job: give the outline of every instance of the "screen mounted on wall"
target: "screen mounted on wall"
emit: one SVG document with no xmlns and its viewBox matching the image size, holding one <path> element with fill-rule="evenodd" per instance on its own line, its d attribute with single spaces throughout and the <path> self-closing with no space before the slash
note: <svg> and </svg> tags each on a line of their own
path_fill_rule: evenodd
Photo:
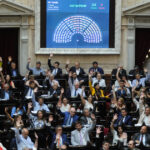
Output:
<svg viewBox="0 0 150 150">
<path fill-rule="evenodd" d="M 41 48 L 114 48 L 115 42 L 115 15 L 115 0 L 41 0 L 41 25 L 40 30 Z"/>
</svg>

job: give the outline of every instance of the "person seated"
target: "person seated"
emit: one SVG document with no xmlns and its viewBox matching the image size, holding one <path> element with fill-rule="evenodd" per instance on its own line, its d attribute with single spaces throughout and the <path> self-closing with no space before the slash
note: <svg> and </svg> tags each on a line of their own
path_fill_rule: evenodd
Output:
<svg viewBox="0 0 150 150">
<path fill-rule="evenodd" d="M 74 146 L 88 146 L 86 145 L 90 143 L 89 133 L 94 129 L 94 128 L 96 124 L 96 121 L 95 116 L 93 113 L 91 116 L 92 122 L 92 124 L 90 126 L 86 127 L 82 127 L 82 126 L 81 122 L 77 121 L 79 122 L 76 122 L 75 127 L 76 129 L 75 130 L 71 132 L 71 144 Z"/>
<path fill-rule="evenodd" d="M 117 74 L 118 71 L 118 77 L 121 78 L 123 77 L 121 76 L 127 76 L 126 70 L 124 69 L 122 65 L 119 65 L 118 68 L 113 69 L 111 73 L 113 75 L 111 76 L 116 76 Z"/>
<path fill-rule="evenodd" d="M 114 127 L 117 127 L 119 125 L 124 126 L 128 125 L 132 125 L 132 120 L 131 116 L 127 115 L 127 111 L 124 107 L 121 111 L 121 114 L 117 115 L 119 114 L 115 114 L 114 117 Z"/>
<path fill-rule="evenodd" d="M 92 74 L 89 74 L 89 85 L 90 91 L 93 97 L 94 95 L 97 101 L 99 98 L 104 98 L 105 96 L 104 95 L 104 91 L 100 89 L 100 87 L 98 83 L 95 83 L 93 88 L 92 83 Z"/>
<path fill-rule="evenodd" d="M 11 112 L 11 117 L 14 117 L 14 115 L 22 115 L 22 116 L 26 113 L 26 109 L 24 105 L 22 104 L 24 103 L 18 102 L 20 103 L 16 104 L 16 106 L 13 106 Z"/>
<path fill-rule="evenodd" d="M 125 81 L 124 80 L 120 80 L 119 83 L 119 87 L 114 89 L 116 90 L 115 91 L 117 95 L 117 97 L 122 97 L 131 96 L 131 92 L 130 92 L 129 88 L 125 87 Z"/>
<path fill-rule="evenodd" d="M 102 149 L 99 150 L 110 150 L 110 143 L 106 141 L 104 141 L 102 145 Z"/>
<path fill-rule="evenodd" d="M 54 82 L 53 86 L 49 89 L 50 93 L 51 96 L 56 97 L 60 96 L 60 92 L 61 94 L 60 89 L 58 83 L 59 82 Z"/>
<path fill-rule="evenodd" d="M 115 91 L 113 89 L 113 98 L 111 102 L 111 107 L 114 111 L 115 113 L 119 114 L 123 108 L 126 108 L 126 106 L 123 98 L 121 96 L 118 100 L 116 97 Z"/>
<path fill-rule="evenodd" d="M 70 127 L 75 123 L 76 123 L 79 117 L 79 116 L 76 115 L 76 109 L 73 107 L 71 107 L 69 112 L 61 112 L 60 108 L 61 106 L 62 105 L 57 105 L 58 109 L 58 113 L 62 114 L 64 117 L 63 124 L 61 125 Z"/>
<path fill-rule="evenodd" d="M 83 95 L 85 88 L 86 87 L 82 87 L 82 91 L 81 96 L 80 94 L 82 104 L 84 107 L 84 109 L 93 110 L 94 108 L 92 101 L 93 101 L 93 98 L 91 94 L 88 96 L 87 100 L 84 99 Z"/>
<path fill-rule="evenodd" d="M 54 63 L 54 67 L 53 65 L 52 67 L 51 60 L 53 56 L 53 54 L 51 53 L 48 60 L 48 65 L 52 75 L 56 78 L 60 78 L 62 75 L 62 70 L 63 69 L 59 68 L 60 63 L 57 61 Z"/>
<path fill-rule="evenodd" d="M 56 132 L 57 133 L 53 133 L 52 136 L 52 141 L 50 147 L 51 150 L 59 149 L 63 150 L 65 147 L 66 149 L 69 144 L 69 140 L 68 142 L 67 135 L 62 133 L 64 132 L 63 131 L 62 126 L 57 126 L 55 130 Z"/>
<path fill-rule="evenodd" d="M 37 80 L 36 81 L 33 75 L 29 75 L 25 75 L 27 76 L 23 79 L 27 82 L 25 82 L 25 86 L 28 86 L 29 87 L 30 82 L 33 81 L 34 82 L 36 87 L 39 88 L 37 87 L 41 87 L 41 84 L 40 86 Z M 28 76 L 29 76 L 29 80 L 28 77 Z"/>
<path fill-rule="evenodd" d="M 44 80 L 46 87 L 47 85 L 47 89 L 49 89 L 53 87 L 56 82 L 60 88 L 59 82 L 55 79 L 54 80 L 54 75 L 50 73 L 47 77 L 46 75 L 45 82 Z"/>
<path fill-rule="evenodd" d="M 78 78 L 82 78 L 84 77 L 82 76 L 86 74 L 83 68 L 80 67 L 80 63 L 79 62 L 75 62 L 75 66 L 72 66 L 69 71 L 72 72 L 76 73 L 76 74 Z M 69 64 L 68 63 L 68 65 L 69 65 Z"/>
<path fill-rule="evenodd" d="M 8 66 L 7 70 L 8 74 L 12 77 L 16 77 L 20 76 L 20 75 L 16 67 L 16 63 L 12 61 L 12 57 L 10 56 L 9 55 L 8 60 L 7 66 Z"/>
<path fill-rule="evenodd" d="M 46 123 L 45 119 L 44 118 L 44 114 L 42 110 L 38 110 L 37 112 L 37 116 L 31 114 L 31 112 L 32 106 L 33 108 L 31 101 L 29 104 L 28 102 L 28 107 L 27 114 L 29 118 L 30 122 L 30 127 L 34 129 L 43 129 L 45 127 Z"/>
<path fill-rule="evenodd" d="M 139 68 L 139 66 L 135 65 L 137 66 L 133 67 L 135 68 L 129 71 L 129 76 L 133 76 L 135 79 L 137 73 L 138 74 L 141 76 L 144 76 L 144 70 Z"/>
<path fill-rule="evenodd" d="M 11 79 L 10 75 L 7 74 L 5 79 L 5 83 L 7 83 L 10 87 L 11 89 L 15 89 L 15 84 L 14 83 Z"/>
<path fill-rule="evenodd" d="M 104 74 L 104 72 L 102 68 L 98 67 L 98 62 L 94 61 L 93 64 L 93 68 L 92 66 L 89 70 L 89 74 L 91 72 L 95 73 L 93 75 L 95 76 L 97 73 Z"/>
<path fill-rule="evenodd" d="M 113 140 L 112 145 L 117 145 L 118 146 L 118 150 L 119 149 L 124 146 L 127 146 L 127 134 L 128 133 L 124 132 L 124 130 L 122 126 L 118 126 L 116 130 L 114 128 L 114 123 L 116 118 L 114 117 L 112 120 L 110 128 L 111 128 L 111 131 L 113 135 Z"/>
<path fill-rule="evenodd" d="M 128 149 L 123 149 L 126 150 L 141 150 L 137 148 L 136 147 L 135 142 L 132 140 L 131 139 L 128 143 Z"/>
<path fill-rule="evenodd" d="M 10 90 L 10 86 L 6 83 L 5 85 L 4 83 L 4 88 L 0 90 L 0 99 L 4 100 L 8 100 L 12 99 L 12 91 Z"/>
<path fill-rule="evenodd" d="M 132 82 L 132 88 L 133 88 L 137 90 L 141 88 L 141 87 L 145 87 L 145 80 L 144 80 L 140 78 L 140 74 L 138 72 L 135 76 L 135 78 Z"/>
<path fill-rule="evenodd" d="M 102 78 L 101 74 L 99 73 L 97 73 L 96 78 L 94 78 L 96 77 L 92 78 L 92 85 L 93 87 L 95 83 L 98 83 L 100 87 L 105 88 L 106 86 L 105 80 L 103 79 Z"/>
<path fill-rule="evenodd" d="M 71 95 L 70 93 L 71 97 L 76 97 L 80 95 L 81 95 L 82 91 L 82 89 L 78 86 L 80 86 L 80 82 L 76 80 L 73 82 L 72 83 L 71 76 L 72 78 L 72 73 L 69 73 L 69 77 L 68 82 L 70 91 Z M 85 97 L 86 96 L 84 91 L 83 93 L 83 97 Z"/>
<path fill-rule="evenodd" d="M 34 75 L 36 76 L 45 75 L 45 71 L 41 68 L 41 62 L 39 61 L 36 62 L 36 67 L 32 68 L 29 67 L 29 66 L 31 62 L 31 58 L 28 58 L 28 62 L 26 67 L 27 69 L 28 70 Z"/>
<path fill-rule="evenodd" d="M 84 108 L 86 109 L 83 110 L 83 114 L 80 118 L 79 121 L 81 122 L 82 126 L 92 125 L 90 124 L 92 124 L 92 120 L 91 115 L 89 109 Z"/>
<path fill-rule="evenodd" d="M 36 133 L 35 134 L 35 142 L 34 144 L 29 136 L 29 130 L 27 128 L 23 128 L 21 131 L 21 135 L 19 132 L 19 129 L 17 128 L 13 131 L 15 131 L 16 145 L 17 143 L 17 150 L 22 150 L 26 149 L 30 150 L 28 149 L 36 150 L 38 147 L 38 137 Z"/>
<path fill-rule="evenodd" d="M 62 87 L 61 92 L 58 103 L 56 104 L 60 106 L 61 106 L 60 109 L 62 113 L 67 112 L 71 111 L 70 110 L 70 106 L 71 107 L 69 103 L 68 104 L 68 99 L 67 98 L 63 96 L 64 92 L 64 90 Z"/>
<path fill-rule="evenodd" d="M 150 135 L 147 130 L 147 126 L 142 126 L 139 133 L 135 133 L 132 138 L 136 145 L 137 147 L 138 145 L 141 149 L 142 150 L 142 148 L 146 146 L 150 146 Z"/>
<path fill-rule="evenodd" d="M 39 110 L 47 112 L 47 113 L 50 112 L 50 111 L 47 105 L 45 104 L 44 103 L 44 99 L 41 97 L 38 98 L 38 103 L 35 99 L 35 95 L 33 92 L 32 98 L 33 110 L 35 111 L 39 111 Z"/>
<path fill-rule="evenodd" d="M 32 97 L 33 93 L 36 92 L 37 92 L 38 88 L 36 87 L 36 83 L 34 81 L 30 81 L 29 84 L 29 86 L 26 86 L 25 90 L 24 95 L 27 99 L 27 97 Z"/>
<path fill-rule="evenodd" d="M 119 75 L 120 67 L 117 71 L 116 75 L 116 79 L 117 79 L 115 82 L 115 87 L 119 87 L 119 82 L 122 80 L 124 80 L 125 84 L 125 87 L 128 88 L 132 87 L 131 81 L 127 79 L 127 76 L 125 75 L 121 75 L 121 77 L 119 77 Z"/>
<path fill-rule="evenodd" d="M 22 119 L 22 115 L 18 114 L 12 117 L 9 113 L 8 110 L 9 112 L 9 108 L 7 107 L 5 107 L 5 113 L 7 117 L 11 122 L 14 126 L 16 128 L 17 127 L 21 129 L 22 127 L 23 129 L 24 124 Z"/>
</svg>

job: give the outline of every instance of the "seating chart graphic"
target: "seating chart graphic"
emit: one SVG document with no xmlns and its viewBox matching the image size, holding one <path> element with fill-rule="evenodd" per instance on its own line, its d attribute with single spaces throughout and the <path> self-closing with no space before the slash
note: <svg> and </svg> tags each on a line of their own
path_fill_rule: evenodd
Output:
<svg viewBox="0 0 150 150">
<path fill-rule="evenodd" d="M 47 1 L 46 6 L 46 48 L 109 48 L 109 19 L 110 13 L 110 0 L 45 0 Z"/>
<path fill-rule="evenodd" d="M 53 40 L 57 43 L 67 43 L 72 41 L 72 37 L 76 34 L 81 34 L 83 36 L 84 40 L 84 42 L 89 43 L 100 43 L 102 40 L 102 34 L 97 24 L 89 18 L 85 16 L 70 16 L 62 21 L 58 26 L 55 31 Z"/>
</svg>

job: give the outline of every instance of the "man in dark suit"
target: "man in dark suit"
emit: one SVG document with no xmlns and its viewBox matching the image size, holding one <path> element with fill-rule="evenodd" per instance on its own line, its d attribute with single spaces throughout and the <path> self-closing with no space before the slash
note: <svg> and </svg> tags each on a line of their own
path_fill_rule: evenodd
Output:
<svg viewBox="0 0 150 150">
<path fill-rule="evenodd" d="M 50 54 L 50 56 L 48 60 L 48 65 L 52 74 L 56 77 L 54 78 L 60 78 L 62 74 L 62 70 L 63 69 L 59 68 L 60 63 L 57 61 L 54 63 L 54 67 L 51 63 L 51 60 L 53 56 L 53 54 Z"/>
<path fill-rule="evenodd" d="M 141 149 L 146 146 L 150 146 L 150 135 L 147 131 L 147 126 L 142 126 L 140 130 L 140 133 L 138 133 L 134 134 L 133 139 L 137 146 L 139 146 Z"/>
<path fill-rule="evenodd" d="M 73 107 L 70 108 L 70 112 L 61 112 L 60 107 L 62 106 L 60 105 L 61 106 L 57 105 L 59 107 L 58 112 L 59 113 L 63 115 L 64 117 L 63 126 L 71 126 L 76 123 L 77 119 L 78 121 L 79 116 L 76 115 L 76 109 Z"/>
<path fill-rule="evenodd" d="M 80 63 L 78 62 L 76 62 L 74 67 L 73 65 L 70 69 L 71 72 L 74 72 L 78 75 L 76 76 L 82 78 L 85 73 L 84 69 L 80 67 Z"/>
<path fill-rule="evenodd" d="M 16 67 L 16 63 L 12 61 L 12 57 L 10 55 L 8 58 L 7 68 L 8 66 L 7 71 L 7 73 L 12 77 L 16 77 L 20 76 L 20 75 Z"/>
<path fill-rule="evenodd" d="M 52 87 L 51 87 L 49 91 L 50 91 L 50 95 L 54 97 L 60 96 L 60 92 L 61 94 L 60 89 L 58 85 L 58 82 L 55 82 Z"/>
<path fill-rule="evenodd" d="M 135 66 L 134 69 L 133 69 L 129 71 L 129 75 L 133 77 L 134 79 L 136 75 L 136 74 L 140 74 L 140 76 L 144 76 L 144 70 L 140 69 L 139 66 Z"/>
<path fill-rule="evenodd" d="M 98 62 L 94 61 L 93 64 L 93 68 L 92 66 L 89 70 L 89 73 L 92 72 L 94 73 L 95 76 L 98 71 L 100 74 L 104 74 L 104 72 L 102 68 L 100 67 L 98 67 Z"/>
<path fill-rule="evenodd" d="M 6 100 L 10 100 L 12 97 L 12 91 L 10 89 L 9 85 L 7 83 L 4 85 L 4 89 L 1 89 L 0 92 L 0 98 Z"/>
<path fill-rule="evenodd" d="M 34 90 L 36 86 L 34 81 L 30 81 L 29 84 L 29 86 L 26 86 L 25 89 L 24 96 L 27 97 L 25 96 L 29 97 L 33 97 L 32 96 L 34 92 Z"/>
<path fill-rule="evenodd" d="M 65 134 L 63 134 L 62 127 L 61 126 L 57 126 L 56 129 L 56 133 L 53 133 L 52 136 L 52 141 L 50 147 L 51 150 L 60 149 L 65 149 L 65 146 L 66 148 L 68 144 L 69 146 L 69 140 L 68 142 L 67 135 Z"/>
<path fill-rule="evenodd" d="M 132 120 L 131 116 L 127 115 L 127 111 L 124 107 L 121 111 L 121 115 L 120 113 L 119 116 L 116 114 L 115 113 L 114 119 L 115 121 L 114 126 L 117 127 L 119 125 L 124 125 L 122 126 L 127 125 L 132 125 Z"/>
<path fill-rule="evenodd" d="M 82 125 L 82 126 L 87 125 L 91 125 L 92 121 L 90 114 L 89 109 L 84 109 L 83 116 L 81 116 L 80 121 Z"/>
</svg>

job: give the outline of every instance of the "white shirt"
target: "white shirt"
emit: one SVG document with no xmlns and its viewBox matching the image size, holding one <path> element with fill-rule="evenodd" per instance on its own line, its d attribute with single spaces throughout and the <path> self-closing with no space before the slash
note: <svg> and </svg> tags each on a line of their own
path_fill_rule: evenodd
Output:
<svg viewBox="0 0 150 150">
<path fill-rule="evenodd" d="M 61 109 L 60 107 L 61 112 L 69 112 L 70 106 L 68 103 L 66 106 L 62 103 Z"/>
<path fill-rule="evenodd" d="M 99 86 L 102 87 L 106 87 L 106 84 L 104 79 L 102 79 L 98 80 L 97 78 L 93 78 L 93 80 L 92 87 L 93 85 L 93 88 L 95 83 L 99 83 Z"/>
<path fill-rule="evenodd" d="M 85 102 L 84 109 L 90 109 L 88 110 L 92 109 L 93 111 L 93 104 L 90 103 L 86 100 Z"/>
<path fill-rule="evenodd" d="M 55 77 L 58 71 L 58 68 L 54 68 L 56 69 L 53 69 L 52 73 Z"/>
<path fill-rule="evenodd" d="M 150 115 L 146 116 L 146 114 L 143 121 L 146 125 L 150 125 Z"/>
<path fill-rule="evenodd" d="M 80 67 L 79 69 L 76 69 L 76 74 L 79 75 L 80 71 Z"/>
<path fill-rule="evenodd" d="M 81 95 L 82 91 L 82 89 L 81 88 L 75 89 L 74 85 L 71 90 L 71 97 L 78 97 L 76 96 Z M 83 97 L 85 97 L 85 92 L 83 92 Z"/>
</svg>

